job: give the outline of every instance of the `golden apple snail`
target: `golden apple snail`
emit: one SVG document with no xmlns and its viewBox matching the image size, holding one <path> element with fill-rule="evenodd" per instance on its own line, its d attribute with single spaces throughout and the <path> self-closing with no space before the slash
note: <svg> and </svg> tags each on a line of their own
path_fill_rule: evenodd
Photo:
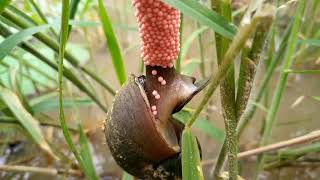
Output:
<svg viewBox="0 0 320 180">
<path fill-rule="evenodd" d="M 104 124 L 106 139 L 112 155 L 117 163 L 126 171 L 138 178 L 145 179 L 177 179 L 181 178 L 181 159 L 180 155 L 181 149 L 180 139 L 184 125 L 173 118 L 172 114 L 181 110 L 185 104 L 191 100 L 193 96 L 203 89 L 206 85 L 208 81 L 202 81 L 195 84 L 195 78 L 183 75 L 176 72 L 173 66 L 173 62 L 177 58 L 180 46 L 179 39 L 180 13 L 160 0 L 133 0 L 133 4 L 136 9 L 136 16 L 138 20 L 140 36 L 142 39 L 142 56 L 144 60 L 146 68 L 146 75 L 137 76 L 133 75 L 129 78 L 128 82 L 120 89 L 116 95 L 111 109 L 108 113 L 107 119 Z"/>
</svg>

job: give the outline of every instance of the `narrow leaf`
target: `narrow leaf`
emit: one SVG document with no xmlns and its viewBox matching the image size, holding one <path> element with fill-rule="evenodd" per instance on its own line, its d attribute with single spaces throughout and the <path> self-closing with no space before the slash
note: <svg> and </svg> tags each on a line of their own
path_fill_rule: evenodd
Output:
<svg viewBox="0 0 320 180">
<path fill-rule="evenodd" d="M 123 172 L 123 174 L 121 180 L 134 180 L 134 178 L 129 174 L 127 172 Z"/>
<path fill-rule="evenodd" d="M 80 150 L 80 154 L 83 160 L 83 162 L 85 167 L 85 171 L 87 171 L 88 176 L 89 174 L 90 179 L 98 179 L 94 166 L 93 161 L 91 155 L 89 144 L 87 138 L 81 125 L 79 123 L 79 129 L 80 137 L 79 135 Z"/>
<path fill-rule="evenodd" d="M 201 162 L 200 157 L 198 145 L 196 138 L 192 135 L 190 128 L 187 127 L 183 132 L 182 137 L 182 179 L 185 180 L 203 180 L 203 174 L 201 165 L 200 160 Z"/>
<path fill-rule="evenodd" d="M 0 86 L 0 97 L 2 101 L 6 104 L 13 114 L 21 124 L 24 128 L 30 135 L 37 144 L 44 150 L 53 157 L 57 158 L 54 154 L 50 148 L 43 135 L 40 128 L 39 121 L 36 120 L 23 106 L 16 94 L 5 88 Z"/>
<path fill-rule="evenodd" d="M 320 40 L 318 39 L 310 39 L 306 40 L 299 40 L 298 43 L 302 44 L 306 44 L 312 46 L 316 46 L 320 47 Z"/>
<path fill-rule="evenodd" d="M 99 6 L 99 14 L 101 22 L 102 23 L 104 32 L 108 46 L 112 59 L 113 64 L 115 69 L 118 80 L 121 83 L 119 84 L 123 84 L 126 80 L 126 75 L 123 60 L 118 43 L 115 36 L 111 22 L 104 7 L 103 1 L 102 0 L 98 0 Z"/>
<path fill-rule="evenodd" d="M 0 61 L 16 46 L 20 43 L 26 40 L 32 36 L 32 35 L 37 33 L 50 27 L 49 25 L 40 25 L 42 26 L 38 26 L 27 29 L 20 31 L 17 33 L 13 34 L 0 43 Z"/>
<path fill-rule="evenodd" d="M 197 121 L 195 122 L 194 127 L 198 129 L 210 137 L 220 142 L 223 142 L 224 140 L 225 135 L 223 131 L 210 122 L 206 118 L 202 117 L 198 117 Z M 190 120 L 191 114 L 191 113 L 187 111 L 183 110 L 173 115 L 176 119 L 183 123 L 186 123 L 189 118 Z"/>
<path fill-rule="evenodd" d="M 184 14 L 197 21 L 204 25 L 206 25 L 211 28 L 216 32 L 225 37 L 232 40 L 236 33 L 236 29 L 235 26 L 229 23 L 222 17 L 215 12 L 209 9 L 195 0 L 162 0 L 165 2 L 179 10 Z"/>
</svg>

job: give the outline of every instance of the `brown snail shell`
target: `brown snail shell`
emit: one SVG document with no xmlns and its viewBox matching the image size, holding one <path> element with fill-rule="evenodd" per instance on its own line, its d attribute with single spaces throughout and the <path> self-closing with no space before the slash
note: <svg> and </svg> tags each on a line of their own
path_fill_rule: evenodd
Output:
<svg viewBox="0 0 320 180">
<path fill-rule="evenodd" d="M 168 163 L 165 161 L 171 158 L 178 161 L 178 166 L 181 166 L 179 157 L 180 151 L 180 138 L 184 125 L 172 119 L 172 113 L 179 111 L 189 100 L 207 84 L 205 82 L 198 87 L 194 84 L 195 78 L 182 75 L 175 72 L 174 68 L 147 67 L 146 76 L 141 76 L 137 77 L 133 75 L 128 81 L 119 91 L 116 95 L 111 109 L 104 124 L 106 139 L 112 154 L 115 160 L 124 170 L 138 178 L 147 179 L 170 179 L 181 176 L 181 167 L 172 170 L 168 167 L 173 165 L 169 163 L 167 167 L 161 165 Z M 156 80 L 159 75 L 163 77 L 167 80 L 167 85 L 163 86 Z M 153 89 L 157 89 L 161 96 L 161 100 L 156 100 L 152 95 Z M 151 105 L 156 104 L 158 112 L 156 116 L 152 114 Z M 158 75 L 154 77 L 150 72 L 155 69 L 158 71 Z"/>
</svg>

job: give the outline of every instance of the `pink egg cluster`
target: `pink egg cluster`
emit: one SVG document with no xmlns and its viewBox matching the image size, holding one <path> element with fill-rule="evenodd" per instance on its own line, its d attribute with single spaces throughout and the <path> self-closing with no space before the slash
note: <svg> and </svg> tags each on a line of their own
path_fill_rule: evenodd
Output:
<svg viewBox="0 0 320 180">
<path fill-rule="evenodd" d="M 173 67 L 173 62 L 177 59 L 180 48 L 179 38 L 180 34 L 179 32 L 180 22 L 180 12 L 162 2 L 161 0 L 133 0 L 133 4 L 136 9 L 136 16 L 138 20 L 140 36 L 142 39 L 142 48 L 141 46 L 142 55 L 145 65 L 160 66 L 164 68 L 169 67 L 169 68 Z"/>
</svg>

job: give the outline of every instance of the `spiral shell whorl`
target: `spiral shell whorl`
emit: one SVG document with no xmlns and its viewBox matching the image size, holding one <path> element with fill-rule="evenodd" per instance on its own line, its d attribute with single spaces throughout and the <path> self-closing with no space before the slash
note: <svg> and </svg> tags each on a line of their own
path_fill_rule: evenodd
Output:
<svg viewBox="0 0 320 180">
<path fill-rule="evenodd" d="M 161 0 L 132 0 L 133 4 L 136 9 L 136 13 L 135 14 L 138 20 L 140 36 L 142 40 L 142 45 L 141 47 L 142 55 L 145 65 L 158 66 L 165 68 L 169 67 L 169 68 L 173 67 L 173 63 L 175 59 L 177 59 L 180 49 L 180 44 L 179 39 L 180 35 L 179 31 L 180 25 L 180 12 L 162 2 Z"/>
</svg>

